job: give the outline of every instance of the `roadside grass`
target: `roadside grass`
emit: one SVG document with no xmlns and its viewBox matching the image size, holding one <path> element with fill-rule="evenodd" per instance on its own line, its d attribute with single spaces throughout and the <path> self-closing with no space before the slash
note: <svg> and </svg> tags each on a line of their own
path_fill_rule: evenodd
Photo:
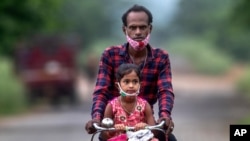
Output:
<svg viewBox="0 0 250 141">
<path fill-rule="evenodd" d="M 245 73 L 242 75 L 236 83 L 237 87 L 236 85 L 237 91 L 238 93 L 243 95 L 243 97 L 245 97 L 247 101 L 250 101 L 250 86 L 249 88 L 250 80 L 250 67 L 249 65 L 246 69 Z M 240 121 L 240 123 L 245 124 L 250 124 L 250 113 L 249 111 L 249 115 Z"/>
<path fill-rule="evenodd" d="M 187 59 L 187 62 L 193 67 L 196 72 L 201 74 L 218 75 L 224 74 L 232 67 L 235 62 L 228 56 L 221 51 L 217 50 L 215 46 L 208 40 L 202 38 L 190 37 L 183 37 L 181 38 L 177 38 L 165 44 L 166 48 L 166 50 L 172 54 L 181 56 Z M 240 77 L 236 83 L 236 91 L 239 96 L 241 96 L 245 97 L 247 101 L 250 101 L 250 86 L 249 88 L 250 80 L 250 67 L 249 65 L 246 69 L 245 74 L 244 74 Z M 246 124 L 250 124 L 250 111 L 247 116 L 242 119 L 239 119 L 239 123 Z"/>
<path fill-rule="evenodd" d="M 218 50 L 216 50 L 216 48 L 214 44 L 208 40 L 202 38 L 192 37 L 181 37 L 183 38 L 178 38 L 174 39 L 171 41 L 166 43 L 165 46 L 167 51 L 170 52 L 170 55 L 173 54 L 181 56 L 187 59 L 187 61 L 191 64 L 195 71 L 201 74 L 216 75 L 220 75 L 228 71 L 232 65 L 233 64 L 233 60 L 228 56 L 222 52 Z"/>
<path fill-rule="evenodd" d="M 15 114 L 25 111 L 27 108 L 27 106 L 25 94 L 25 90 L 23 86 L 20 82 L 15 75 L 13 71 L 13 68 L 11 60 L 6 58 L 0 57 L 0 102 L 0 115 L 3 116 Z"/>
<path fill-rule="evenodd" d="M 250 113 L 247 117 L 243 118 L 240 122 L 242 124 L 250 124 Z"/>
<path fill-rule="evenodd" d="M 250 80 L 250 67 L 249 65 L 246 69 L 245 73 L 239 78 L 236 85 L 237 85 L 237 91 L 245 96 L 250 100 L 250 86 L 249 88 Z"/>
</svg>

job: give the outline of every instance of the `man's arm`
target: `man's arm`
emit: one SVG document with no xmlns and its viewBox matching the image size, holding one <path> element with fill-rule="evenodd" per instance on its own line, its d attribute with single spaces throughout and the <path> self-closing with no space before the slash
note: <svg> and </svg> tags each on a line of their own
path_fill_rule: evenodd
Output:
<svg viewBox="0 0 250 141">
<path fill-rule="evenodd" d="M 94 89 L 93 97 L 92 114 L 91 112 L 92 118 L 93 119 L 97 119 L 101 120 L 103 117 L 105 108 L 109 99 L 108 97 L 110 96 L 108 91 L 109 87 L 111 84 L 111 76 L 112 68 L 110 64 L 110 60 L 111 60 L 107 51 L 105 50 L 102 55 L 101 59 L 100 60 L 98 73 L 97 78 L 96 85 Z"/>
<path fill-rule="evenodd" d="M 172 85 L 172 76 L 170 62 L 168 54 L 165 51 L 165 55 L 163 55 L 162 62 L 161 70 L 159 74 L 157 85 L 158 85 L 158 95 L 159 113 L 159 117 L 166 117 L 171 118 L 171 112 L 173 107 L 174 101 L 174 95 Z"/>
<path fill-rule="evenodd" d="M 172 120 L 171 114 L 174 102 L 174 95 L 172 85 L 172 76 L 170 62 L 168 54 L 165 52 L 166 55 L 163 55 L 163 60 L 160 62 L 163 62 L 161 67 L 161 71 L 160 71 L 157 84 L 158 86 L 158 90 L 159 116 L 158 123 L 163 120 L 165 121 L 166 135 L 168 135 L 173 131 L 174 125 L 173 121 Z"/>
</svg>

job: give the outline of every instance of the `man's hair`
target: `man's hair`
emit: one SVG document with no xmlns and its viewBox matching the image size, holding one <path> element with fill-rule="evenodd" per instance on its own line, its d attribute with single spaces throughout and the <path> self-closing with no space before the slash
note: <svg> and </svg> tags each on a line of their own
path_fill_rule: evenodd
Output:
<svg viewBox="0 0 250 141">
<path fill-rule="evenodd" d="M 145 12 L 147 14 L 148 18 L 148 24 L 151 24 L 153 21 L 153 17 L 151 13 L 148 9 L 143 6 L 135 4 L 136 5 L 134 5 L 125 12 L 122 16 L 122 21 L 124 26 L 127 26 L 127 17 L 130 12 Z"/>
<path fill-rule="evenodd" d="M 125 75 L 131 73 L 133 71 L 135 71 L 140 81 L 140 70 L 138 66 L 134 64 L 130 63 L 125 63 L 121 64 L 118 68 L 118 69 L 116 73 L 116 78 L 119 83 L 120 81 L 124 76 Z"/>
</svg>

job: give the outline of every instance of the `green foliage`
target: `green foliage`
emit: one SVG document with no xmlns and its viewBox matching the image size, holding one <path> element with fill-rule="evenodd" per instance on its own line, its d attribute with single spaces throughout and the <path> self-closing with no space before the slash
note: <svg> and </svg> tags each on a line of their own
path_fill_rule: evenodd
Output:
<svg viewBox="0 0 250 141">
<path fill-rule="evenodd" d="M 23 1 L 15 0 L 2 0 L 0 4 L 0 54 L 10 56 L 13 54 L 14 48 L 20 39 L 21 40 L 30 39 L 30 36 L 33 36 L 37 34 L 49 35 L 68 34 L 77 34 L 83 37 L 84 48 L 88 48 L 90 43 L 99 38 L 110 36 L 112 24 L 110 16 L 106 12 L 105 2 L 101 1 L 93 1 L 71 0 L 21 0 Z"/>
<path fill-rule="evenodd" d="M 106 48 L 111 46 L 113 45 L 117 45 L 122 44 L 118 42 L 111 39 L 103 39 L 101 40 L 97 40 L 90 45 L 89 44 L 89 48 L 85 49 L 82 50 L 78 57 L 77 61 L 79 65 L 80 66 L 84 66 L 92 59 L 97 59 L 99 62 L 100 57 L 102 53 Z M 97 63 L 96 65 L 98 65 Z"/>
<path fill-rule="evenodd" d="M 232 61 L 229 57 L 215 49 L 216 48 L 214 44 L 210 41 L 203 38 L 195 37 L 183 37 L 181 38 L 177 38 L 167 43 L 167 50 L 172 53 L 175 54 L 181 55 L 188 59 L 195 69 L 197 71 L 200 73 L 211 74 L 216 75 L 224 73 L 229 69 L 232 63 Z"/>
<path fill-rule="evenodd" d="M 248 116 L 244 118 L 239 121 L 240 124 L 250 124 L 250 115 L 248 115 Z"/>
<path fill-rule="evenodd" d="M 249 0 L 241 0 L 237 1 L 231 0 L 225 0 L 221 1 L 215 0 L 207 0 L 203 1 L 197 0 L 186 0 L 180 2 L 180 6 L 179 11 L 176 17 L 167 31 L 169 35 L 167 36 L 180 36 L 185 35 L 201 37 L 208 38 L 213 42 L 215 48 L 219 50 L 223 50 L 227 54 L 239 62 L 249 62 L 250 60 L 249 53 L 250 55 L 249 40 L 248 42 L 250 33 L 249 26 L 250 21 L 249 16 L 250 3 Z"/>
<path fill-rule="evenodd" d="M 0 7 L 0 53 L 2 54 L 6 54 L 10 55 L 13 51 L 13 50 L 16 40 L 24 36 L 27 36 L 34 32 L 47 32 L 51 30 L 52 28 L 59 27 L 60 24 L 56 24 L 56 19 L 55 21 L 57 11 L 61 1 L 59 0 L 52 0 L 54 1 L 48 0 L 21 0 L 23 1 L 17 0 L 1 0 Z"/>
<path fill-rule="evenodd" d="M 110 35 L 111 31 L 111 25 L 112 25 L 109 14 L 111 13 L 106 13 L 107 9 L 106 4 L 107 6 L 106 1 L 100 1 L 92 0 L 94 1 L 73 0 L 64 0 L 64 2 L 59 15 L 63 23 L 66 27 L 63 32 L 73 33 L 71 32 L 76 33 L 80 35 L 82 35 L 83 39 L 82 39 L 85 45 L 84 48 L 89 48 L 89 45 L 93 42 L 98 39 L 105 38 Z"/>
<path fill-rule="evenodd" d="M 248 0 L 239 0 L 235 3 L 237 3 L 235 6 L 234 11 L 232 11 L 231 21 L 232 21 L 234 25 L 238 25 L 242 27 L 244 28 L 242 29 L 245 29 L 250 30 L 249 23 L 250 25 L 250 15 L 249 17 L 250 9 L 250 1 Z"/>
<path fill-rule="evenodd" d="M 250 86 L 249 88 L 250 80 L 250 68 L 249 66 L 246 70 L 245 74 L 238 80 L 237 84 L 237 88 L 238 92 L 243 94 L 250 99 Z"/>
<path fill-rule="evenodd" d="M 180 32 L 180 34 L 186 33 L 191 34 L 196 34 L 203 35 L 207 33 L 205 32 L 211 32 L 211 30 L 219 32 L 223 28 L 227 25 L 227 18 L 228 18 L 230 14 L 230 10 L 233 8 L 233 4 L 232 0 L 226 0 L 222 1 L 214 0 L 207 0 L 203 1 L 197 0 L 186 0 L 180 2 L 180 9 L 177 15 L 172 24 L 172 26 L 173 26 L 177 27 Z"/>
<path fill-rule="evenodd" d="M 26 102 L 25 91 L 24 87 L 22 85 L 17 79 L 12 72 L 13 69 L 12 68 L 10 60 L 4 59 L 5 58 L 0 58 L 0 78 L 1 76 L 0 83 L 0 115 L 4 115 L 13 114 L 20 112 L 21 112 L 27 108 Z"/>
<path fill-rule="evenodd" d="M 241 62 L 246 63 L 250 61 L 250 55 L 249 57 L 250 51 L 250 47 L 249 49 L 250 44 L 249 40 L 250 34 L 250 30 L 247 31 L 240 27 L 232 27 L 226 31 L 225 32 L 223 38 L 222 36 L 219 44 L 225 52 L 229 54 L 237 60 Z"/>
</svg>

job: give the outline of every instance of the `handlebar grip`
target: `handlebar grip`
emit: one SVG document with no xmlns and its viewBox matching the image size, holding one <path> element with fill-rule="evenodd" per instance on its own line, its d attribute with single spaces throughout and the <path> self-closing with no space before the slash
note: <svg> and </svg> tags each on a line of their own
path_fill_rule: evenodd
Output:
<svg viewBox="0 0 250 141">
<path fill-rule="evenodd" d="M 95 129 L 100 130 L 104 130 L 102 131 L 106 130 L 107 131 L 116 130 L 116 128 L 112 127 L 111 128 L 103 127 L 99 126 L 97 123 L 93 123 L 93 127 L 94 125 Z M 153 130 L 159 128 L 163 127 L 163 126 L 165 122 L 166 121 L 160 121 L 162 122 L 156 125 L 150 126 L 146 126 L 145 129 Z M 126 126 L 125 130 L 129 130 L 130 131 L 135 129 L 135 127 L 127 126 Z"/>
<path fill-rule="evenodd" d="M 98 126 L 98 124 L 97 123 L 93 123 L 93 127 L 94 125 L 95 129 L 100 130 L 115 130 L 115 128 L 114 127 L 110 128 L 106 128 Z"/>
<path fill-rule="evenodd" d="M 148 129 L 152 129 L 159 128 L 163 127 L 163 126 L 165 123 L 165 121 L 161 121 L 159 124 L 151 126 L 147 126 L 144 128 Z"/>
</svg>

